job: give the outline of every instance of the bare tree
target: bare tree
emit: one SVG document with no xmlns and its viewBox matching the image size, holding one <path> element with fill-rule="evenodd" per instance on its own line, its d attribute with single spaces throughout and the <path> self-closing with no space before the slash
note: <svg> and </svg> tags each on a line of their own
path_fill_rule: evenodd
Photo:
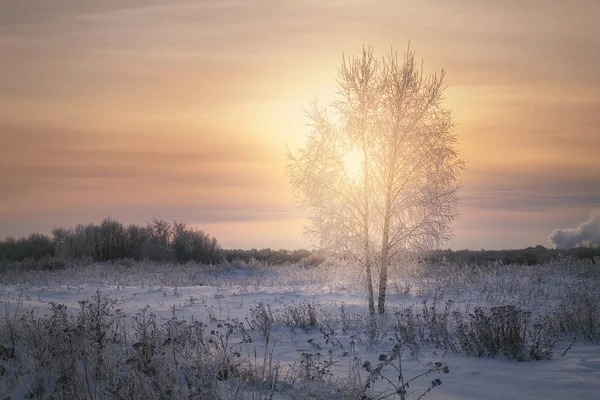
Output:
<svg viewBox="0 0 600 400">
<path fill-rule="evenodd" d="M 450 223 L 457 217 L 459 173 L 465 166 L 458 156 L 451 112 L 443 107 L 444 73 L 427 75 L 416 64 L 413 51 L 409 48 L 401 64 L 395 52 L 380 60 L 374 58 L 372 49 L 368 48 L 358 57 L 344 58 L 338 76 L 338 99 L 329 105 L 335 114 L 331 117 L 326 109 L 313 100 L 307 113 L 311 128 L 305 147 L 294 153 L 288 151 L 288 176 L 301 206 L 308 214 L 310 223 L 306 232 L 318 240 L 320 247 L 350 256 L 364 266 L 366 287 L 370 313 L 375 314 L 373 272 L 379 269 L 378 313 L 384 313 L 389 265 L 404 252 L 416 252 L 438 246 L 451 237 Z"/>
</svg>

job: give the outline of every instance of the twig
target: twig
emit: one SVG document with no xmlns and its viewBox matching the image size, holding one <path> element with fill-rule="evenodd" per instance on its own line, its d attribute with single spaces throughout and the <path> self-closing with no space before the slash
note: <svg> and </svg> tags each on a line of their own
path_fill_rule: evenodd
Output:
<svg viewBox="0 0 600 400">
<path fill-rule="evenodd" d="M 561 355 L 561 356 L 565 356 L 567 352 L 571 349 L 572 345 L 576 342 L 576 337 L 574 337 L 571 343 L 568 347 Z"/>
</svg>

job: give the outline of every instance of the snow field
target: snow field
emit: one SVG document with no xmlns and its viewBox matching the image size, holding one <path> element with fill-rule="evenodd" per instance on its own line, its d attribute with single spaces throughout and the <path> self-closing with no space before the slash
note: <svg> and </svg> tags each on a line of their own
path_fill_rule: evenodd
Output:
<svg viewBox="0 0 600 400">
<path fill-rule="evenodd" d="M 232 265 L 219 267 L 143 264 L 92 264 L 61 271 L 3 275 L 0 298 L 4 310 L 0 325 L 0 391 L 18 399 L 33 393 L 39 398 L 118 398 L 125 395 L 130 398 L 291 398 L 393 398 L 398 385 L 398 360 L 406 381 L 431 369 L 439 369 L 410 383 L 405 398 L 419 398 L 437 377 L 443 384 L 425 395 L 432 399 L 562 399 L 566 398 L 597 399 L 600 391 L 600 312 L 596 304 L 600 303 L 598 266 L 590 263 L 565 260 L 542 266 L 474 266 L 436 265 L 427 267 L 408 266 L 394 276 L 386 317 L 369 318 L 359 272 L 345 264 L 331 263 L 308 269 L 295 266 Z M 507 345 L 492 357 L 493 343 L 485 342 L 486 325 L 514 323 L 514 310 L 522 310 L 529 331 L 522 346 L 525 361 L 532 359 L 536 318 L 545 322 L 546 342 L 540 344 L 538 361 L 520 362 L 505 356 Z M 56 340 L 82 347 L 74 354 L 78 360 L 71 370 L 53 361 L 52 317 L 60 303 L 71 320 Z M 82 310 L 96 301 L 111 305 L 105 320 L 111 339 L 99 338 L 82 328 Z M 469 330 L 461 342 L 458 328 L 460 319 Z M 205 343 L 189 332 L 200 324 Z M 174 346 L 175 333 L 186 335 L 185 344 Z M 483 310 L 479 320 L 469 319 L 477 308 Z M 438 361 L 449 368 L 448 375 L 435 366 Z M 372 372 L 380 365 L 383 378 Z M 147 330 L 145 339 L 139 328 L 145 324 Z M 374 379 L 368 390 L 364 389 L 370 377 Z M 88 339 L 76 341 L 76 333 Z M 467 334 L 481 335 L 470 341 Z M 476 343 L 469 354 L 467 345 Z M 25 331 L 34 326 L 35 334 Z"/>
</svg>

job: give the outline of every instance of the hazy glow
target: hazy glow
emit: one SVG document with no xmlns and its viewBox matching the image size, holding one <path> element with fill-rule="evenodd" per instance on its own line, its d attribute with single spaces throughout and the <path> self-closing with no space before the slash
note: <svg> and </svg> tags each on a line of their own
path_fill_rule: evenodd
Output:
<svg viewBox="0 0 600 400">
<path fill-rule="evenodd" d="M 358 54 L 364 45 L 373 44 L 376 54 L 384 54 L 392 45 L 402 52 L 409 39 L 427 71 L 447 69 L 446 105 L 453 110 L 462 158 L 469 161 L 463 180 L 461 216 L 454 226 L 457 238 L 448 245 L 455 248 L 500 248 L 544 244 L 554 228 L 579 226 L 600 203 L 600 134 L 600 24 L 600 3 L 596 0 L 547 0 L 542 8 L 539 1 L 465 2 L 436 0 L 419 2 L 376 0 L 288 1 L 272 0 L 208 1 L 168 0 L 21 0 L 0 2 L 0 237 L 50 231 L 53 226 L 100 220 L 109 215 L 126 222 L 143 222 L 154 217 L 184 220 L 219 237 L 225 247 L 298 247 L 310 244 L 301 236 L 303 215 L 297 211 L 285 174 L 285 147 L 296 148 L 303 142 L 306 129 L 302 110 L 314 96 L 325 102 L 333 99 L 341 53 Z"/>
<path fill-rule="evenodd" d="M 353 149 L 347 153 L 343 156 L 343 160 L 346 173 L 353 182 L 357 182 L 361 180 L 363 175 L 363 163 L 364 157 L 362 152 L 357 149 Z"/>
</svg>

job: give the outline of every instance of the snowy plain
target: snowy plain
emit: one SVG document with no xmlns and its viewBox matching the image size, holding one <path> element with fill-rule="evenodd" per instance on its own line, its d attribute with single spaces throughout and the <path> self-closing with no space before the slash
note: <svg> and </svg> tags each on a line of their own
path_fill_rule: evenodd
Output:
<svg viewBox="0 0 600 400">
<path fill-rule="evenodd" d="M 417 315 L 432 307 L 434 300 L 442 313 L 445 306 L 468 315 L 477 307 L 517 306 L 534 315 L 550 315 L 576 290 L 589 290 L 594 301 L 600 281 L 599 265 L 568 260 L 541 266 L 435 266 L 428 269 L 414 265 L 400 269 L 391 283 L 386 317 L 378 317 L 376 339 L 371 338 L 366 331 L 368 311 L 360 273 L 346 265 L 326 263 L 316 267 L 247 265 L 243 262 L 229 266 L 164 265 L 137 263 L 92 264 L 60 271 L 31 271 L 5 273 L 0 281 L 0 304 L 7 320 L 28 312 L 40 316 L 49 315 L 51 304 L 63 304 L 73 316 L 82 308 L 82 301 L 90 301 L 98 292 L 114 301 L 114 309 L 122 318 L 124 327 L 132 338 L 131 319 L 144 308 L 155 316 L 158 326 L 173 321 L 203 321 L 209 331 L 221 328 L 223 323 L 240 321 L 252 342 L 240 341 L 236 348 L 242 358 L 262 360 L 265 354 L 281 366 L 282 375 L 301 368 L 303 354 L 322 355 L 321 360 L 332 360 L 323 376 L 324 383 L 341 386 L 358 370 L 360 383 L 369 375 L 360 365 L 369 360 L 374 366 L 381 354 L 388 352 L 397 341 L 394 335 L 398 315 L 409 309 Z M 444 382 L 425 395 L 430 399 L 600 399 L 600 348 L 597 337 L 589 341 L 578 332 L 555 332 L 552 343 L 552 358 L 518 361 L 501 355 L 476 357 L 425 339 L 407 348 L 401 355 L 403 374 L 407 377 L 416 376 L 440 362 L 449 367 L 449 374 L 434 372 L 413 382 L 410 390 L 416 389 L 409 398 L 418 398 L 436 377 Z M 299 392 L 281 385 L 273 398 L 345 398 L 316 390 Z M 0 379 L 0 385 L 13 400 L 25 392 L 5 374 Z M 309 326 L 295 326 L 292 320 L 294 309 L 306 314 L 307 306 L 317 322 Z M 252 320 L 266 309 L 271 315 L 268 340 Z M 382 381 L 376 383 L 376 394 L 389 393 L 390 386 Z M 222 397 L 234 398 L 233 394 L 225 390 Z M 8 348 L 7 338 L 3 335 L 3 347 Z"/>
</svg>

